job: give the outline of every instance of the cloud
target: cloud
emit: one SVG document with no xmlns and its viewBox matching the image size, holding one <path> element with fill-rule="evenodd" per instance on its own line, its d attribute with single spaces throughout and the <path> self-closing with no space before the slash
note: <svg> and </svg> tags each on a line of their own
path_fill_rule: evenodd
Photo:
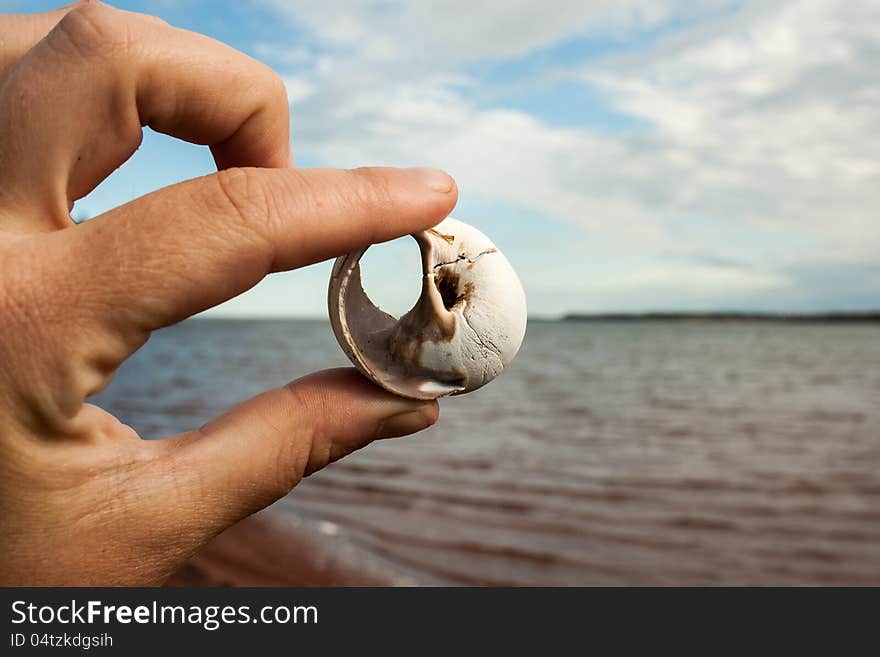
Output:
<svg viewBox="0 0 880 657">
<path fill-rule="evenodd" d="M 283 76 L 283 80 L 287 93 L 288 99 L 291 104 L 299 104 L 315 94 L 318 90 L 315 83 L 305 78 L 296 76 Z"/>
<path fill-rule="evenodd" d="M 768 223 L 815 235 L 822 250 L 857 256 L 877 249 L 880 227 L 875 219 L 880 196 L 880 156 L 878 152 L 880 80 L 873 72 L 880 63 L 880 7 L 875 3 L 839 3 L 813 0 L 761 6 L 729 21 L 672 40 L 652 53 L 650 58 L 630 56 L 583 69 L 583 78 L 604 88 L 620 109 L 654 125 L 655 152 L 673 175 L 690 174 L 665 204 L 682 212 L 735 218 L 743 223 Z"/>
<path fill-rule="evenodd" d="M 298 62 L 285 77 L 293 101 L 295 148 L 317 162 L 336 166 L 433 164 L 447 168 L 457 177 L 464 198 L 498 201 L 577 228 L 584 237 L 577 249 L 561 248 L 573 272 L 583 259 L 617 257 L 635 269 L 624 273 L 608 264 L 608 300 L 662 287 L 675 307 L 715 300 L 717 305 L 805 301 L 830 308 L 834 295 L 815 298 L 798 290 L 812 281 L 797 272 L 833 267 L 840 286 L 880 255 L 880 76 L 880 6 L 875 2 L 791 1 L 781 3 L 561 2 L 552 13 L 532 2 L 470 3 L 273 3 L 281 14 L 309 34 L 310 43 L 292 49 Z M 473 72 L 473 62 L 513 60 L 576 38 L 608 38 L 626 41 L 625 51 L 577 62 L 552 60 L 538 75 L 597 88 L 614 111 L 639 120 L 635 128 L 616 132 L 556 125 L 540 114 L 480 103 L 488 83 Z M 666 25 L 661 37 L 630 43 L 629 37 Z M 523 279 L 547 283 L 547 273 L 524 272 Z M 880 289 L 851 279 L 864 296 Z"/>
<path fill-rule="evenodd" d="M 731 4 L 730 0 L 694 0 L 685 3 L 666 0 L 555 0 L 551 6 L 531 0 L 512 0 L 502 3 L 491 0 L 439 0 L 432 2 L 353 0 L 339 0 L 329 3 L 324 0 L 262 0 L 290 21 L 311 31 L 325 46 L 349 52 L 362 61 L 392 63 L 397 72 L 406 67 L 407 61 L 420 63 L 426 60 L 446 66 L 477 59 L 500 59 L 520 56 L 576 37 L 597 32 L 619 36 L 638 29 L 648 29 L 672 20 L 692 18 Z"/>
</svg>

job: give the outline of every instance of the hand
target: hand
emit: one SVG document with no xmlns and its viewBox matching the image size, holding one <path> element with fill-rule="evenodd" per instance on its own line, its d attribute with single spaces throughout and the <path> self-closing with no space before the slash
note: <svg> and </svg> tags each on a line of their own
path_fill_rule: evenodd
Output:
<svg viewBox="0 0 880 657">
<path fill-rule="evenodd" d="M 120 364 L 145 343 L 151 331 L 177 322 L 249 289 L 270 272 L 293 269 L 437 224 L 453 208 L 457 194 L 453 180 L 435 170 L 364 169 L 352 171 L 290 169 L 288 104 L 283 85 L 271 70 L 224 45 L 147 16 L 116 10 L 95 2 L 81 2 L 49 14 L 0 17 L 0 573 L 0 584 L 144 585 L 161 583 L 200 546 L 231 524 L 286 494 L 301 478 L 373 440 L 416 432 L 436 421 L 437 405 L 393 397 L 349 369 L 322 371 L 252 399 L 194 431 L 156 441 L 141 440 L 132 429 L 84 399 L 105 387 Z M 73 202 L 88 193 L 138 148 L 142 126 L 210 147 L 220 172 L 160 190 L 77 226 L 69 218 Z"/>
</svg>

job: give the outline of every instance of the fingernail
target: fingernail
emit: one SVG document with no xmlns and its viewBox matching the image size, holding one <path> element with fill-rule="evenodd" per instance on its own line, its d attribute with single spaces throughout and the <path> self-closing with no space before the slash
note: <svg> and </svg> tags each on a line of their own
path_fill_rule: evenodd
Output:
<svg viewBox="0 0 880 657">
<path fill-rule="evenodd" d="M 412 168 L 405 170 L 422 184 L 439 193 L 447 193 L 452 190 L 454 183 L 453 179 L 446 173 L 438 169 L 430 168 Z"/>
<path fill-rule="evenodd" d="M 426 412 L 428 408 L 426 405 L 417 409 L 390 416 L 379 423 L 376 434 L 376 439 L 382 439 L 406 435 L 418 432 L 428 427 L 433 423 L 432 419 Z"/>
</svg>

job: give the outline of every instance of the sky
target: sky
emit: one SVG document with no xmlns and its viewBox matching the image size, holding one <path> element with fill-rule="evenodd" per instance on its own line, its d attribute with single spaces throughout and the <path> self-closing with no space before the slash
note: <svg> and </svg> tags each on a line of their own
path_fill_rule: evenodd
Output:
<svg viewBox="0 0 880 657">
<path fill-rule="evenodd" d="M 513 263 L 525 286 L 531 315 L 552 317 L 568 312 L 757 310 L 815 311 L 880 309 L 880 3 L 875 0 L 687 0 L 422 1 L 382 0 L 241 0 L 233 3 L 192 0 L 117 1 L 114 6 L 159 15 L 170 23 L 215 37 L 272 66 L 285 81 L 291 105 L 293 147 L 298 166 L 438 166 L 456 177 L 461 197 L 452 215 L 485 231 Z M 208 150 L 149 133 L 138 153 L 74 209 L 75 216 L 91 216 L 165 185 L 212 171 Z M 272 276 L 247 293 L 209 312 L 216 316 L 325 316 L 329 262 Z M 366 291 L 386 310 L 403 313 L 417 297 L 420 279 L 416 242 L 406 238 L 370 249 L 364 261 Z M 4 11 L 41 11 L 60 4 L 39 0 L 0 0 Z"/>
</svg>

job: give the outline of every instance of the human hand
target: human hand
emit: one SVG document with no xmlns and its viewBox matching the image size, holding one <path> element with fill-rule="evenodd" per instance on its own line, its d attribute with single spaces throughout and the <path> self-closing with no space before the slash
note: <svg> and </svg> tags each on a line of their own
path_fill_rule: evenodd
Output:
<svg viewBox="0 0 880 657">
<path fill-rule="evenodd" d="M 434 225 L 449 213 L 458 195 L 453 180 L 434 170 L 365 169 L 352 171 L 291 169 L 288 108 L 284 85 L 270 69 L 219 43 L 143 15 L 120 11 L 94 2 L 82 2 L 48 14 L 0 17 L 0 554 L 0 585 L 143 585 L 161 583 L 200 546 L 233 523 L 286 494 L 303 477 L 375 439 L 417 432 L 436 421 L 437 404 L 392 397 L 350 369 L 324 371 L 255 397 L 196 430 L 157 441 L 142 441 L 132 429 L 84 399 L 105 387 L 120 364 L 145 343 L 151 332 L 218 304 L 250 288 L 270 272 L 289 270 Z M 164 188 L 77 226 L 69 218 L 73 202 L 88 193 L 138 148 L 142 126 L 211 148 L 219 173 Z"/>
</svg>

